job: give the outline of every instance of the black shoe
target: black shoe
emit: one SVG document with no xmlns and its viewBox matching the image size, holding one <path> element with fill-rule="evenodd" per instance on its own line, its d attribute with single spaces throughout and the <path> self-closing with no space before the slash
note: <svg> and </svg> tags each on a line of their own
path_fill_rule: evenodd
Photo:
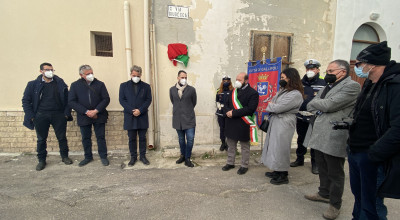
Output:
<svg viewBox="0 0 400 220">
<path fill-rule="evenodd" d="M 103 158 L 102 157 L 101 162 L 103 166 L 108 166 L 109 164 L 109 160 L 107 158 Z"/>
<path fill-rule="evenodd" d="M 140 161 L 145 165 L 149 165 L 150 163 L 145 156 L 141 157 L 140 156 Z"/>
<path fill-rule="evenodd" d="M 225 142 L 223 142 L 220 147 L 219 149 L 220 151 L 224 151 L 225 149 Z"/>
<path fill-rule="evenodd" d="M 39 171 L 43 170 L 45 168 L 46 164 L 46 162 L 44 161 L 39 161 L 39 162 L 36 167 L 36 170 Z"/>
<path fill-rule="evenodd" d="M 290 162 L 290 167 L 293 167 L 304 166 L 304 161 L 302 160 L 298 160 L 297 158 L 297 160 L 291 163 Z"/>
<path fill-rule="evenodd" d="M 277 177 L 279 175 L 278 172 L 274 171 L 272 172 L 266 172 L 265 175 L 266 177 L 273 178 Z"/>
<path fill-rule="evenodd" d="M 176 162 L 176 164 L 180 164 L 184 162 L 185 160 L 185 158 L 182 154 Z"/>
<path fill-rule="evenodd" d="M 137 158 L 135 157 L 131 157 L 130 162 L 129 160 L 128 166 L 134 166 L 137 161 Z"/>
<path fill-rule="evenodd" d="M 237 172 L 237 174 L 241 175 L 245 174 L 248 170 L 248 168 L 242 167 L 241 166 Z"/>
<path fill-rule="evenodd" d="M 318 166 L 316 164 L 312 164 L 311 172 L 314 174 L 317 174 L 315 175 L 319 174 Z"/>
<path fill-rule="evenodd" d="M 73 163 L 73 161 L 68 157 L 64 157 L 63 159 L 62 157 L 62 162 L 63 162 L 67 165 L 69 165 Z"/>
<path fill-rule="evenodd" d="M 235 165 L 231 165 L 227 164 L 223 167 L 222 168 L 223 171 L 227 171 L 231 169 L 235 168 Z"/>
<path fill-rule="evenodd" d="M 279 172 L 278 175 L 270 180 L 270 183 L 275 185 L 288 184 L 289 182 L 287 173 L 283 172 Z"/>
<path fill-rule="evenodd" d="M 191 161 L 190 158 L 186 158 L 188 159 L 185 159 L 185 166 L 190 167 L 194 167 L 194 165 Z"/>
<path fill-rule="evenodd" d="M 81 161 L 78 165 L 80 167 L 84 166 L 91 162 L 92 161 L 94 160 L 92 159 L 85 158 L 85 159 Z"/>
</svg>

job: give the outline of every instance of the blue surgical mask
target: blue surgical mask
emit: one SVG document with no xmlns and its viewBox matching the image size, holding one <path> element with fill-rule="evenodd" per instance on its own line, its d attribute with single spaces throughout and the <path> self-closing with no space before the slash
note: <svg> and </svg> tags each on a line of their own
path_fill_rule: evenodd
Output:
<svg viewBox="0 0 400 220">
<path fill-rule="evenodd" d="M 364 66 L 360 66 L 358 67 L 354 66 L 354 70 L 357 76 L 361 78 L 367 78 L 369 74 L 369 70 L 367 73 L 363 73 Z"/>
</svg>

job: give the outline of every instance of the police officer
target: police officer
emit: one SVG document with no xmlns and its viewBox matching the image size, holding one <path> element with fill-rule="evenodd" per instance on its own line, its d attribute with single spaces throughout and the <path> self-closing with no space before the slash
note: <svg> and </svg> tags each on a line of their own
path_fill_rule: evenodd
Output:
<svg viewBox="0 0 400 220">
<path fill-rule="evenodd" d="M 306 105 L 316 96 L 320 89 L 324 88 L 326 84 L 322 77 L 321 77 L 319 73 L 320 71 L 319 67 L 321 66 L 320 62 L 314 59 L 309 59 L 305 61 L 304 65 L 306 69 L 306 73 L 302 79 L 302 83 L 304 87 L 305 100 L 300 108 L 300 111 L 307 111 Z M 297 117 L 297 121 L 296 130 L 298 135 L 297 144 L 298 146 L 296 151 L 297 159 L 289 165 L 292 167 L 304 166 L 304 156 L 307 152 L 307 148 L 303 144 L 307 131 L 309 123 L 309 116 L 304 116 L 298 113 Z M 313 174 L 318 174 L 318 168 L 315 163 L 314 150 L 310 149 L 312 169 L 311 170 Z"/>
<path fill-rule="evenodd" d="M 233 87 L 231 82 L 231 78 L 228 76 L 223 76 L 222 81 L 216 95 L 216 101 L 217 109 L 216 113 L 220 130 L 220 136 L 221 142 L 220 151 L 223 151 L 228 149 L 228 147 L 225 141 L 225 136 L 224 132 L 225 126 L 225 114 L 223 110 L 223 108 L 227 103 L 232 90 L 233 90 Z"/>
</svg>

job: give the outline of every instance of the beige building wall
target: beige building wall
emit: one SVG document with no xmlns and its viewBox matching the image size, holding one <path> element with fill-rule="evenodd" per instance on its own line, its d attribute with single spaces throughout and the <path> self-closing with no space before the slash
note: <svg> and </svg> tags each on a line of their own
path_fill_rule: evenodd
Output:
<svg viewBox="0 0 400 220">
<path fill-rule="evenodd" d="M 22 126 L 23 114 L 21 101 L 23 93 L 28 81 L 36 79 L 39 74 L 39 65 L 44 62 L 50 62 L 56 70 L 55 74 L 63 78 L 68 85 L 79 78 L 78 71 L 79 66 L 83 64 L 90 64 L 94 70 L 94 76 L 105 83 L 112 99 L 108 108 L 110 112 L 109 122 L 106 127 L 107 140 L 109 149 L 127 149 L 127 136 L 122 127 L 123 118 L 118 98 L 119 84 L 128 80 L 128 75 L 125 48 L 124 10 L 124 0 L 71 0 L 67 1 L 41 0 L 24 0 L 18 1 L 0 0 L 0 29 L 2 30 L 0 46 L 3 55 L 0 61 L 1 68 L 0 93 L 0 152 L 34 152 L 36 148 L 36 133 Z M 131 36 L 133 63 L 143 67 L 144 63 L 143 12 L 144 1 L 128 0 L 130 7 Z M 91 31 L 106 32 L 112 32 L 113 50 L 113 57 L 92 56 Z M 80 131 L 75 118 L 73 122 L 68 122 L 67 136 L 69 146 L 72 151 L 82 150 Z M 58 151 L 58 143 L 51 129 L 48 143 L 49 151 Z"/>
</svg>

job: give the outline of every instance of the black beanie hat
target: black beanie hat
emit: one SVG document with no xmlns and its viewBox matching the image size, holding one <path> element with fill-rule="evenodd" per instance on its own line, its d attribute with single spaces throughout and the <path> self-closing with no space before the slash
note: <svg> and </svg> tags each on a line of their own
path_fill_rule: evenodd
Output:
<svg viewBox="0 0 400 220">
<path fill-rule="evenodd" d="M 391 48 L 387 46 L 387 41 L 384 41 L 378 44 L 373 44 L 367 47 L 359 53 L 356 59 L 361 62 L 377 65 L 386 65 L 390 62 L 391 54 Z"/>
</svg>

